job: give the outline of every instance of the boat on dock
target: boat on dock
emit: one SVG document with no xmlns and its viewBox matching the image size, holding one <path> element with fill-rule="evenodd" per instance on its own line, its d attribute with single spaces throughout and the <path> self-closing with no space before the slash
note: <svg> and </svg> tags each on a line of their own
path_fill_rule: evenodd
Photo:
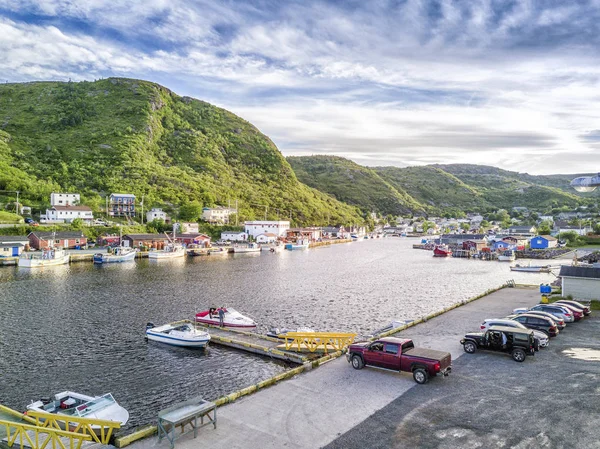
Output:
<svg viewBox="0 0 600 449">
<path fill-rule="evenodd" d="M 230 328 L 256 328 L 256 322 L 250 318 L 241 314 L 241 313 L 232 308 L 223 308 L 224 314 L 223 323 L 223 327 Z M 211 308 L 210 309 L 196 314 L 195 318 L 196 322 L 209 325 L 220 326 L 220 320 L 218 310 L 220 309 Z"/>
<path fill-rule="evenodd" d="M 436 245 L 433 251 L 433 256 L 436 257 L 448 257 L 452 256 L 452 250 L 446 245 Z"/>
<path fill-rule="evenodd" d="M 109 252 L 105 253 L 98 253 L 94 254 L 93 258 L 93 262 L 98 264 L 107 263 L 118 263 L 130 261 L 134 260 L 136 256 L 137 250 L 134 248 L 120 246 L 113 249 L 109 249 Z"/>
<path fill-rule="evenodd" d="M 146 339 L 176 346 L 192 348 L 205 348 L 208 344 L 210 340 L 210 336 L 208 332 L 196 328 L 194 324 L 188 320 L 171 323 L 160 326 L 155 326 L 152 322 L 147 323 L 145 337 Z"/>
<path fill-rule="evenodd" d="M 247 245 L 241 246 L 234 246 L 232 251 L 236 254 L 241 253 L 251 253 L 260 252 L 261 250 L 260 246 L 256 243 L 248 243 Z"/>
<path fill-rule="evenodd" d="M 37 252 L 26 252 L 22 253 L 18 260 L 18 266 L 26 268 L 35 268 L 67 264 L 70 262 L 70 255 L 60 248 L 47 248 Z"/>
<path fill-rule="evenodd" d="M 516 256 L 514 251 L 512 250 L 504 250 L 498 257 L 498 261 L 506 261 L 511 262 L 516 260 Z"/>
<path fill-rule="evenodd" d="M 55 395 L 53 399 L 47 397 L 31 403 L 27 407 L 28 410 L 77 417 L 114 421 L 125 425 L 129 419 L 129 414 L 127 410 L 117 403 L 112 394 L 108 393 L 101 396 L 94 397 L 70 391 L 65 391 Z M 100 431 L 102 428 L 96 425 L 91 425 L 92 429 L 96 432 Z"/>
<path fill-rule="evenodd" d="M 510 269 L 512 271 L 527 272 L 550 273 L 553 268 L 552 266 L 548 265 L 542 266 L 522 265 L 516 264 L 515 266 L 511 266 Z"/>
<path fill-rule="evenodd" d="M 266 335 L 273 338 L 285 339 L 288 332 L 293 332 L 310 333 L 314 333 L 315 331 L 314 329 L 307 327 L 299 327 L 295 329 L 291 329 L 283 328 L 271 327 Z"/>
<path fill-rule="evenodd" d="M 295 243 L 289 243 L 285 245 L 285 249 L 290 250 L 304 250 L 309 248 L 309 241 L 307 240 L 299 240 Z"/>
</svg>

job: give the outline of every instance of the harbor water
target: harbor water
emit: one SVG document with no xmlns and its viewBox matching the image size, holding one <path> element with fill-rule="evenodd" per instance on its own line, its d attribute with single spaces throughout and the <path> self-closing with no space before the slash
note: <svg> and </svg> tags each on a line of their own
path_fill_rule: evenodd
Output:
<svg viewBox="0 0 600 449">
<path fill-rule="evenodd" d="M 131 413 L 127 428 L 154 422 L 160 409 L 193 396 L 201 396 L 211 400 L 285 371 L 289 366 L 282 362 L 213 345 L 206 352 L 172 347 L 144 340 L 145 324 L 150 321 L 159 324 L 192 317 L 197 312 L 212 307 L 228 306 L 254 318 L 263 333 L 269 326 L 288 327 L 307 326 L 319 331 L 369 333 L 395 319 L 406 320 L 415 319 L 498 286 L 513 278 L 518 283 L 538 284 L 553 282 L 553 274 L 510 272 L 508 263 L 450 258 L 433 258 L 431 251 L 412 250 L 413 239 L 387 237 L 300 251 L 269 252 L 158 261 L 145 259 L 123 264 L 96 265 L 83 263 L 37 269 L 6 267 L 0 268 L 0 402 L 21 411 L 32 400 L 66 390 L 95 395 L 110 392 Z"/>
</svg>

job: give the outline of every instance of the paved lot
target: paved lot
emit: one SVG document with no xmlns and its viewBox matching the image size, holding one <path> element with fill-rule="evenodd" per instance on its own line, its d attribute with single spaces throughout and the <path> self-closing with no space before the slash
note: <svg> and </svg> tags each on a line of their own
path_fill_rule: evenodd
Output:
<svg viewBox="0 0 600 449">
<path fill-rule="evenodd" d="M 332 448 L 443 447 L 447 448 L 570 447 L 595 448 L 600 435 L 591 425 L 600 423 L 597 404 L 600 363 L 570 359 L 561 351 L 574 347 L 595 347 L 587 337 L 587 330 L 598 335 L 600 320 L 591 320 L 568 327 L 544 352 L 520 364 L 503 355 L 478 353 L 473 355 L 465 354 L 458 342 L 465 332 L 476 330 L 484 318 L 503 317 L 517 307 L 532 305 L 540 299 L 535 289 L 504 289 L 405 331 L 402 336 L 413 338 L 417 345 L 450 351 L 453 357 L 454 372 L 447 378 L 435 378 L 425 385 L 417 385 L 410 374 L 399 374 L 368 368 L 358 371 L 352 369 L 343 357 L 316 369 L 218 409 L 218 429 L 208 427 L 200 430 L 197 439 L 189 435 L 176 443 L 178 449 L 219 448 L 318 448 L 328 445 Z M 165 440 L 158 446 L 156 437 L 134 443 L 132 448 L 141 449 L 169 447 Z M 571 437 L 579 439 L 582 444 L 571 444 Z"/>
</svg>

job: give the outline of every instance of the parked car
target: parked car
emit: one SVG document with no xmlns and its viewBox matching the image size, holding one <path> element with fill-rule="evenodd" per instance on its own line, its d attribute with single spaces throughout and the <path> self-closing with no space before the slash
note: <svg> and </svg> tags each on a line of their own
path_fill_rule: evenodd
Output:
<svg viewBox="0 0 600 449">
<path fill-rule="evenodd" d="M 28 217 L 27 216 L 24 220 L 25 223 L 28 224 L 32 223 L 35 221 L 32 218 Z"/>
<path fill-rule="evenodd" d="M 561 332 L 566 326 L 565 321 L 561 318 L 550 313 L 532 309 L 522 308 L 518 308 L 513 310 L 514 315 L 506 318 L 511 319 L 515 315 L 526 313 L 533 314 L 541 316 L 552 319 L 556 324 Z"/>
<path fill-rule="evenodd" d="M 566 306 L 570 305 L 577 308 L 583 312 L 585 316 L 589 316 L 591 313 L 591 309 L 589 306 L 576 301 L 568 300 L 560 300 L 553 303 L 551 304 L 563 304 Z"/>
<path fill-rule="evenodd" d="M 558 328 L 552 319 L 544 317 L 537 315 L 531 315 L 526 313 L 524 314 L 516 315 L 513 320 L 518 322 L 522 324 L 526 327 L 532 329 L 538 330 L 542 332 L 551 337 L 556 337 L 560 332 Z"/>
<path fill-rule="evenodd" d="M 574 319 L 574 321 L 579 321 L 584 318 L 584 314 L 583 310 L 582 310 L 576 306 L 564 303 L 560 303 L 558 304 L 554 303 L 552 304 L 558 307 L 564 308 L 569 310 L 573 315 Z"/>
<path fill-rule="evenodd" d="M 493 326 L 500 326 L 516 328 L 524 329 L 528 329 L 527 327 L 520 323 L 509 318 L 503 319 L 487 319 L 482 323 L 480 327 L 482 330 L 486 330 Z M 548 335 L 538 330 L 534 330 L 534 346 L 535 350 L 539 350 L 539 348 L 543 348 L 547 347 L 549 343 L 549 339 Z"/>
<path fill-rule="evenodd" d="M 500 326 L 492 326 L 484 332 L 479 332 L 469 333 L 460 341 L 463 346 L 464 351 L 468 353 L 474 353 L 479 349 L 507 353 L 517 362 L 523 362 L 528 355 L 533 356 L 535 353 L 534 344 L 534 335 L 532 329 L 524 329 L 512 327 Z"/>
<path fill-rule="evenodd" d="M 347 359 L 355 369 L 361 369 L 365 366 L 379 367 L 396 371 L 412 372 L 415 382 L 422 384 L 426 383 L 430 377 L 439 374 L 446 376 L 451 372 L 451 354 L 446 352 L 422 348 L 415 348 L 412 340 L 392 337 L 385 337 L 372 342 L 361 342 L 350 345 L 346 355 Z"/>
<path fill-rule="evenodd" d="M 561 318 L 566 322 L 574 322 L 574 316 L 572 312 L 567 308 L 559 305 L 549 304 L 540 304 L 533 306 L 530 310 L 540 311 L 548 313 Z"/>
</svg>

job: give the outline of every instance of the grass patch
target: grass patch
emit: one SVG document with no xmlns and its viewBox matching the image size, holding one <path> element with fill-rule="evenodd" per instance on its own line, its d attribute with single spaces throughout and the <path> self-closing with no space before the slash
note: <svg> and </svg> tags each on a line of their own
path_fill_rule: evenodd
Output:
<svg viewBox="0 0 600 449">
<path fill-rule="evenodd" d="M 20 215 L 13 213 L 5 211 L 0 211 L 0 223 L 21 223 L 24 221 L 22 217 Z"/>
<path fill-rule="evenodd" d="M 600 310 L 600 300 L 591 300 L 590 303 L 590 309 L 593 310 Z M 560 300 L 565 300 L 569 299 L 562 296 L 552 296 L 548 298 L 550 304 Z M 581 302 L 587 304 L 588 300 L 582 300 Z M 580 302 L 579 301 L 580 300 L 575 299 L 572 300 Z"/>
</svg>

